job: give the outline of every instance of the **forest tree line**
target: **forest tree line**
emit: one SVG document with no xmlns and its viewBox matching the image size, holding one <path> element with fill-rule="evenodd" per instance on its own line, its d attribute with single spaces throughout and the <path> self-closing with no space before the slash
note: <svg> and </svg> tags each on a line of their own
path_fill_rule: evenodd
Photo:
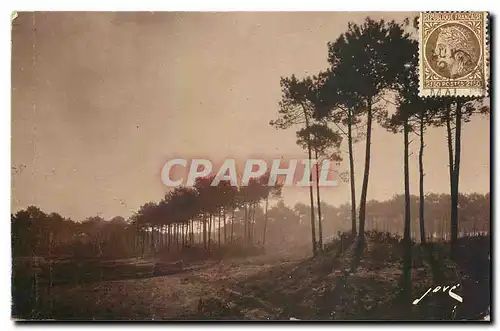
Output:
<svg viewBox="0 0 500 331">
<path fill-rule="evenodd" d="M 166 250 L 175 253 L 189 246 L 204 247 L 204 238 L 212 247 L 237 245 L 244 246 L 249 227 L 252 231 L 248 245 L 284 248 L 307 244 L 309 237 L 302 235 L 310 229 L 310 207 L 303 203 L 297 203 L 293 206 L 288 206 L 280 199 L 270 207 L 268 201 L 267 222 L 265 208 L 266 202 L 255 203 L 250 214 L 243 205 L 236 208 L 228 214 L 221 213 L 221 227 L 216 216 L 216 225 L 203 235 L 203 219 L 200 215 L 187 225 L 185 221 L 172 219 L 169 214 L 162 214 L 162 210 L 158 208 L 157 218 L 146 218 L 148 212 L 152 212 L 159 203 L 147 203 L 129 219 L 119 216 L 106 220 L 98 216 L 89 217 L 81 221 L 75 221 L 56 213 L 45 213 L 35 206 L 31 206 L 12 215 L 12 245 L 14 257 L 23 256 L 39 256 L 59 258 L 117 258 L 149 256 Z M 404 195 L 396 195 L 392 199 L 384 201 L 370 200 L 367 204 L 367 231 L 374 230 L 402 235 L 404 231 Z M 490 194 L 459 194 L 460 234 L 465 235 L 490 233 Z M 450 238 L 450 196 L 445 194 L 427 194 L 425 202 L 425 215 L 428 241 L 437 241 Z M 321 207 L 324 226 L 325 244 L 341 232 L 351 231 L 351 204 L 333 206 L 321 201 Z M 419 196 L 411 196 L 412 220 L 412 239 L 419 242 Z M 162 220 L 170 220 L 163 224 L 163 230 L 159 225 Z M 178 231 L 181 227 L 185 229 L 184 233 Z"/>
</svg>

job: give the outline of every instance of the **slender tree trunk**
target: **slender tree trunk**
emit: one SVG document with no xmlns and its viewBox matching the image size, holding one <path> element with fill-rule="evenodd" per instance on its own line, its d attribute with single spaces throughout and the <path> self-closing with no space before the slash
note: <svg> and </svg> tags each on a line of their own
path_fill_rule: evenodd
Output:
<svg viewBox="0 0 500 331">
<path fill-rule="evenodd" d="M 208 233 L 208 246 L 209 250 L 211 248 L 212 236 L 212 224 L 213 216 L 211 212 L 209 216 Z"/>
<path fill-rule="evenodd" d="M 201 218 L 198 218 L 197 227 L 196 227 L 198 231 L 197 232 L 194 236 L 194 244 L 196 244 L 196 240 L 198 236 L 199 240 L 198 238 L 200 245 L 202 242 L 202 231 Z"/>
<path fill-rule="evenodd" d="M 170 224 L 169 227 L 168 232 L 169 230 L 169 250 L 172 249 L 173 251 L 173 247 L 175 243 L 175 231 L 174 224 Z"/>
<path fill-rule="evenodd" d="M 249 206 L 249 213 L 248 217 L 249 217 L 248 231 L 249 245 L 251 246 L 253 244 L 252 235 L 253 222 L 252 217 L 254 209 L 254 204 L 252 201 Z"/>
<path fill-rule="evenodd" d="M 202 229 L 202 218 L 199 218 L 197 224 L 197 234 L 195 234 L 195 239 L 194 241 L 196 245 L 196 239 L 198 236 L 199 244 L 202 244 L 203 240 L 202 239 L 202 234 L 203 230 Z"/>
<path fill-rule="evenodd" d="M 184 244 L 184 227 L 182 223 L 179 223 L 178 225 L 179 243 L 179 250 L 181 250 Z"/>
<path fill-rule="evenodd" d="M 421 244 L 425 244 L 426 240 L 425 234 L 424 213 L 424 203 L 425 205 L 424 196 L 424 170 L 423 165 L 424 141 L 424 111 L 422 111 L 420 115 L 420 139 L 419 162 L 419 216 L 420 234 L 420 238 Z"/>
<path fill-rule="evenodd" d="M 184 248 L 186 246 L 187 238 L 187 229 L 186 224 L 182 223 L 181 224 L 182 241 L 182 243 L 181 247 Z"/>
<path fill-rule="evenodd" d="M 458 238 L 458 206 L 459 184 L 460 161 L 461 153 L 461 133 L 462 117 L 462 113 L 461 109 L 462 105 L 459 101 L 456 105 L 455 134 L 455 156 L 453 170 L 453 180 L 454 184 L 452 188 L 451 197 L 451 253 L 453 259 L 456 255 L 456 246 Z"/>
<path fill-rule="evenodd" d="M 162 225 L 161 229 L 162 233 L 162 242 L 161 246 L 162 245 L 161 249 L 163 250 L 165 248 L 166 244 L 166 225 Z"/>
<path fill-rule="evenodd" d="M 170 251 L 171 245 L 171 225 L 169 225 L 171 224 L 167 225 L 167 251 Z"/>
<path fill-rule="evenodd" d="M 179 223 L 177 223 L 177 247 L 178 251 L 180 251 L 182 246 L 182 225 Z"/>
<path fill-rule="evenodd" d="M 203 244 L 205 249 L 207 249 L 207 221 L 206 214 L 204 213 L 202 214 L 203 232 Z"/>
<path fill-rule="evenodd" d="M 159 245 L 160 251 L 162 250 L 163 246 L 163 240 L 164 242 L 163 233 L 163 225 L 161 226 L 159 226 Z"/>
<path fill-rule="evenodd" d="M 221 211 L 219 207 L 218 212 L 218 246 L 220 249 L 221 243 Z"/>
<path fill-rule="evenodd" d="M 450 190 L 450 220 L 451 230 L 453 233 L 453 229 L 454 220 L 453 222 L 454 210 L 453 206 L 454 204 L 453 198 L 455 190 L 454 164 L 453 145 L 453 140 L 451 124 L 452 124 L 451 106 L 449 104 L 447 107 L 446 119 L 447 139 L 449 166 Z M 453 241 L 451 244 L 451 254 L 453 257 Z M 444 231 L 442 231 L 442 232 L 444 236 Z"/>
<path fill-rule="evenodd" d="M 185 245 L 185 240 L 186 238 L 185 233 L 186 235 L 185 229 L 185 225 L 184 223 L 180 223 L 179 226 L 180 245 L 181 250 L 183 249 Z"/>
<path fill-rule="evenodd" d="M 230 240 L 231 244 L 233 244 L 234 228 L 234 221 L 235 213 L 235 209 L 236 208 L 232 207 L 231 224 L 231 229 Z"/>
<path fill-rule="evenodd" d="M 323 251 L 323 237 L 322 224 L 321 203 L 320 195 L 319 180 L 319 164 L 316 164 L 316 196 L 317 200 L 318 216 L 318 221 L 319 241 L 319 252 Z M 316 148 L 315 150 L 315 157 L 317 161 L 318 159 L 318 154 Z"/>
<path fill-rule="evenodd" d="M 144 256 L 145 255 L 146 239 L 146 231 L 144 231 L 144 228 L 141 232 L 142 241 L 141 239 L 142 245 L 142 249 L 141 256 Z"/>
<path fill-rule="evenodd" d="M 248 208 L 248 216 L 247 214 L 248 219 L 247 232 L 248 243 L 249 247 L 252 243 L 251 236 L 252 221 L 253 203 L 249 203 Z"/>
<path fill-rule="evenodd" d="M 224 208 L 223 212 L 223 216 L 224 236 L 224 244 L 227 245 L 227 224 L 226 220 L 227 216 L 227 208 Z"/>
<path fill-rule="evenodd" d="M 179 226 L 180 231 L 181 245 L 180 244 L 181 250 L 185 245 L 185 233 L 186 235 L 185 229 L 185 225 L 184 223 L 180 223 Z"/>
<path fill-rule="evenodd" d="M 155 233 L 155 241 L 154 245 L 155 249 L 155 254 L 157 253 L 159 245 L 160 245 L 160 228 L 161 227 L 157 226 L 153 228 L 153 229 Z"/>
<path fill-rule="evenodd" d="M 366 139 L 365 160 L 365 165 L 363 179 L 362 189 L 360 202 L 359 219 L 359 239 L 360 251 L 362 252 L 364 248 L 364 237 L 366 214 L 366 206 L 368 185 L 370 168 L 371 146 L 372 123 L 373 119 L 372 107 L 371 100 L 368 102 L 367 117 L 367 135 Z"/>
<path fill-rule="evenodd" d="M 154 244 L 155 244 L 154 241 L 154 227 L 149 228 L 151 229 L 150 234 L 150 251 L 151 249 L 150 253 L 153 254 L 155 249 Z"/>
<path fill-rule="evenodd" d="M 310 207 L 311 227 L 312 242 L 313 248 L 313 256 L 317 256 L 317 245 L 316 236 L 315 221 L 314 204 L 313 189 L 312 184 L 309 188 L 310 199 L 310 203 L 311 209 Z M 311 152 L 309 147 L 309 161 L 311 158 Z M 311 170 L 310 180 L 312 183 L 312 172 Z"/>
<path fill-rule="evenodd" d="M 251 238 L 250 240 L 252 245 L 254 245 L 255 233 L 256 229 L 256 225 L 255 216 L 257 204 L 255 201 L 253 204 L 252 216 L 251 231 Z"/>
<path fill-rule="evenodd" d="M 245 245 L 248 245 L 248 228 L 247 230 L 248 224 L 248 212 L 247 205 L 245 202 L 244 207 L 244 241 Z"/>
<path fill-rule="evenodd" d="M 180 223 L 178 225 L 178 234 L 179 248 L 179 252 L 182 249 L 183 243 L 184 238 L 183 225 L 184 224 Z"/>
<path fill-rule="evenodd" d="M 186 247 L 188 246 L 189 238 L 189 219 L 187 223 L 183 225 L 185 235 L 184 236 L 184 247 Z"/>
<path fill-rule="evenodd" d="M 181 251 L 184 246 L 185 234 L 184 228 L 185 228 L 183 223 L 179 223 L 178 227 L 179 233 L 179 242 L 180 249 Z"/>
<path fill-rule="evenodd" d="M 194 239 L 194 224 L 195 218 L 194 216 L 191 220 L 191 226 L 190 241 L 191 245 L 194 245 L 195 244 Z"/>
<path fill-rule="evenodd" d="M 408 165 L 409 151 L 408 141 L 409 129 L 408 120 L 406 119 L 404 123 L 404 175 L 405 197 L 405 208 L 404 245 L 405 247 L 403 272 L 404 276 L 404 284 L 403 288 L 405 293 L 405 303 L 411 310 L 411 269 L 412 265 L 411 256 L 411 250 L 412 246 L 411 237 L 411 219 L 410 208 L 411 208 L 409 180 L 409 163 Z"/>
<path fill-rule="evenodd" d="M 138 255 L 141 251 L 142 232 L 143 231 L 140 231 L 139 223 L 137 221 L 136 226 L 136 246 L 136 252 Z M 143 256 L 143 251 L 142 254 Z"/>
<path fill-rule="evenodd" d="M 174 223 L 174 227 L 173 229 L 174 233 L 174 237 L 175 251 L 178 252 L 179 250 L 179 239 L 177 229 L 178 229 L 177 227 L 177 223 Z"/>
<path fill-rule="evenodd" d="M 353 236 L 357 235 L 356 213 L 357 213 L 356 204 L 356 194 L 355 181 L 354 158 L 353 149 L 352 126 L 352 109 L 348 108 L 348 143 L 349 165 L 350 177 L 351 199 L 351 231 Z"/>
<path fill-rule="evenodd" d="M 175 223 L 172 223 L 170 226 L 170 245 L 172 250 L 174 250 L 176 236 L 175 238 Z"/>
<path fill-rule="evenodd" d="M 177 229 L 177 224 L 175 223 L 173 223 L 172 228 L 173 236 L 172 241 L 173 239 L 173 246 L 174 246 L 176 251 L 178 251 L 178 246 Z"/>
<path fill-rule="evenodd" d="M 315 221 L 314 202 L 313 189 L 312 185 L 309 185 L 310 205 L 311 228 L 311 232 L 313 251 L 313 256 L 317 256 L 317 245 L 316 238 Z M 311 160 L 312 158 L 312 148 L 309 136 L 307 142 L 308 155 L 308 159 Z M 309 127 L 309 119 L 304 104 L 302 107 L 304 112 L 306 128 L 307 130 Z M 312 169 L 310 169 L 309 178 L 310 182 L 312 182 Z"/>
<path fill-rule="evenodd" d="M 265 205 L 265 214 L 264 223 L 263 240 L 263 247 L 265 246 L 266 236 L 267 227 L 268 217 L 268 206 L 269 196 L 266 196 Z"/>
<path fill-rule="evenodd" d="M 447 140 L 449 166 L 450 190 L 450 195 L 453 190 L 454 183 L 453 178 L 453 174 L 454 162 L 453 151 L 452 140 L 451 117 L 449 106 L 448 107 L 446 118 Z"/>
</svg>

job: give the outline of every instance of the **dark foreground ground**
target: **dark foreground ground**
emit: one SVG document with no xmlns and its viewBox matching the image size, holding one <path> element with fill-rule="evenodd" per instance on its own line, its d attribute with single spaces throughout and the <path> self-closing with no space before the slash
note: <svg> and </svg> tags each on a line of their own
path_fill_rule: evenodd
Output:
<svg viewBox="0 0 500 331">
<path fill-rule="evenodd" d="M 400 286 L 402 275 L 402 247 L 397 240 L 379 233 L 369 233 L 367 240 L 367 247 L 359 260 L 354 256 L 353 243 L 345 242 L 342 249 L 338 241 L 330 244 L 327 251 L 314 258 L 280 253 L 241 258 L 187 263 L 172 261 L 156 264 L 159 260 L 135 259 L 108 261 L 56 261 L 15 259 L 13 263 L 13 317 L 21 319 L 106 320 L 166 320 L 189 319 L 287 320 L 291 318 L 311 320 L 460 320 L 482 320 L 490 305 L 490 237 L 461 238 L 457 262 L 448 259 L 448 244 L 434 244 L 426 248 L 415 245 L 413 249 L 412 300 L 420 297 L 430 288 L 460 285 L 454 292 L 463 298 L 462 304 L 450 297 L 448 292 L 431 292 L 409 311 L 403 307 Z"/>
</svg>

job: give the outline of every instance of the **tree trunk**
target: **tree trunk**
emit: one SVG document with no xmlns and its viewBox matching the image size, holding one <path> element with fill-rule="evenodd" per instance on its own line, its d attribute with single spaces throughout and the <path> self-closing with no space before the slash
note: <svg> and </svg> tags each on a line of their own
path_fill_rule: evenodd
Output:
<svg viewBox="0 0 500 331">
<path fill-rule="evenodd" d="M 144 256 L 145 254 L 146 238 L 146 231 L 144 231 L 144 228 L 141 232 L 142 241 L 141 239 L 142 245 L 142 249 L 141 256 Z"/>
<path fill-rule="evenodd" d="M 219 207 L 218 212 L 218 246 L 220 249 L 221 243 L 221 211 Z"/>
<path fill-rule="evenodd" d="M 202 237 L 203 229 L 202 222 L 203 224 L 203 218 L 201 218 L 198 222 L 198 234 L 199 242 L 201 245 L 203 241 Z M 195 244 L 196 242 L 196 234 L 195 236 Z"/>
<path fill-rule="evenodd" d="M 164 236 L 163 229 L 163 225 L 161 226 L 159 226 L 159 245 L 160 251 L 162 250 L 164 242 Z"/>
<path fill-rule="evenodd" d="M 262 246 L 264 247 L 265 246 L 266 236 L 267 227 L 268 217 L 268 202 L 269 198 L 270 197 L 266 196 L 265 205 L 265 212 L 264 225 L 263 238 L 263 242 Z"/>
<path fill-rule="evenodd" d="M 248 245 L 250 246 L 252 243 L 251 236 L 252 218 L 252 211 L 253 203 L 249 203 L 248 207 L 248 211 L 247 218 L 248 218 L 247 231 Z"/>
<path fill-rule="evenodd" d="M 190 228 L 189 223 L 189 219 L 185 225 L 184 224 L 185 238 L 184 243 L 184 247 L 187 247 L 189 243 L 189 235 L 190 231 L 189 230 Z"/>
<path fill-rule="evenodd" d="M 136 240 L 136 252 L 139 253 L 141 252 L 142 233 L 142 231 L 140 231 L 140 228 L 138 222 L 136 224 L 136 236 L 135 234 Z M 142 254 L 143 256 L 143 252 L 142 250 Z"/>
<path fill-rule="evenodd" d="M 244 207 L 244 241 L 245 245 L 248 245 L 248 212 L 247 205 L 245 202 Z"/>
<path fill-rule="evenodd" d="M 420 115 L 420 139 L 419 162 L 419 216 L 420 234 L 420 238 L 421 244 L 425 244 L 426 240 L 425 234 L 424 213 L 424 172 L 423 165 L 424 141 L 424 111 L 422 111 Z"/>
<path fill-rule="evenodd" d="M 194 245 L 195 244 L 194 239 L 195 241 L 194 236 L 194 224 L 195 218 L 194 216 L 191 220 L 191 226 L 190 241 L 191 245 Z"/>
<path fill-rule="evenodd" d="M 454 159 L 453 155 L 452 136 L 451 121 L 450 106 L 448 106 L 446 118 L 447 140 L 448 154 L 449 164 L 449 168 L 450 190 L 450 196 L 453 189 L 454 184 L 453 177 Z"/>
<path fill-rule="evenodd" d="M 232 207 L 231 224 L 231 229 L 230 240 L 231 244 L 233 244 L 234 228 L 234 219 L 235 209 L 236 208 Z"/>
<path fill-rule="evenodd" d="M 205 249 L 207 249 L 207 227 L 206 216 L 203 212 L 202 216 L 203 230 L 203 244 Z"/>
<path fill-rule="evenodd" d="M 454 166 L 453 143 L 452 130 L 451 126 L 452 122 L 451 107 L 449 104 L 447 107 L 446 119 L 447 139 L 448 154 L 449 162 L 449 168 L 450 190 L 450 222 L 451 230 L 453 233 L 453 228 L 454 220 L 453 222 L 454 210 L 454 197 L 455 187 Z M 451 254 L 453 257 L 453 241 L 451 244 Z"/>
<path fill-rule="evenodd" d="M 311 212 L 310 214 L 311 216 L 311 232 L 312 238 L 313 252 L 313 256 L 317 256 L 317 248 L 315 224 L 314 205 L 313 188 L 311 184 L 309 188 Z M 309 160 L 311 159 L 311 155 L 310 148 L 309 149 Z M 312 173 L 311 171 L 310 180 L 311 182 L 312 180 Z"/>
<path fill-rule="evenodd" d="M 316 164 L 316 196 L 317 200 L 318 216 L 318 220 L 319 240 L 319 252 L 323 251 L 323 237 L 322 224 L 321 203 L 320 197 L 319 180 L 319 164 Z M 318 161 L 318 157 L 317 150 L 315 150 L 315 157 Z"/>
<path fill-rule="evenodd" d="M 182 242 L 182 225 L 178 223 L 177 224 L 177 250 L 179 251 L 181 250 Z"/>
<path fill-rule="evenodd" d="M 154 227 L 149 228 L 151 229 L 150 234 L 150 251 L 151 249 L 150 253 L 153 254 L 155 250 L 154 234 L 155 230 L 154 232 Z"/>
<path fill-rule="evenodd" d="M 170 251 L 172 239 L 171 236 L 171 226 L 170 223 L 167 227 L 167 251 Z"/>
<path fill-rule="evenodd" d="M 317 256 L 317 244 L 316 240 L 315 219 L 314 204 L 313 189 L 312 185 L 309 185 L 310 204 L 311 226 L 311 231 L 313 251 L 313 256 Z M 310 139 L 308 135 L 307 143 L 308 155 L 308 159 L 311 160 L 312 158 L 312 149 Z M 309 121 L 308 116 L 306 112 L 306 109 L 303 104 L 302 106 L 304 113 L 305 119 L 306 129 L 309 128 Z M 312 169 L 310 169 L 309 178 L 310 182 L 312 182 Z"/>
<path fill-rule="evenodd" d="M 355 182 L 354 159 L 353 149 L 352 126 L 352 109 L 348 108 L 348 143 L 349 165 L 350 177 L 351 199 L 351 231 L 353 236 L 357 235 L 356 214 L 357 211 L 356 206 L 356 193 Z"/>
<path fill-rule="evenodd" d="M 184 245 L 184 225 L 181 223 L 180 222 L 178 226 L 179 234 L 179 246 L 181 250 Z"/>
<path fill-rule="evenodd" d="M 181 248 L 184 248 L 186 243 L 186 237 L 187 239 L 186 233 L 187 235 L 186 228 L 186 227 L 184 223 L 182 223 L 180 224 L 181 236 Z"/>
<path fill-rule="evenodd" d="M 208 247 L 210 250 L 212 238 L 212 222 L 213 216 L 211 212 L 209 216 L 208 231 Z"/>
<path fill-rule="evenodd" d="M 364 233 L 365 229 L 366 207 L 367 193 L 369 177 L 370 167 L 371 142 L 372 126 L 373 119 L 372 106 L 371 101 L 368 102 L 367 117 L 367 131 L 365 154 L 365 165 L 363 179 L 362 189 L 360 202 L 359 219 L 359 242 L 361 253 L 364 248 Z"/>
<path fill-rule="evenodd" d="M 197 224 L 197 230 L 198 230 L 196 234 L 194 234 L 194 244 L 196 244 L 196 240 L 198 236 L 199 238 L 199 242 L 201 245 L 202 241 L 202 234 L 201 236 L 202 230 L 202 226 L 200 220 L 202 219 L 198 219 Z"/>
<path fill-rule="evenodd" d="M 172 228 L 173 234 L 173 243 L 175 247 L 175 250 L 178 251 L 178 240 L 177 227 L 177 223 L 173 223 L 173 230 Z"/>
<path fill-rule="evenodd" d="M 256 229 L 256 225 L 255 216 L 257 204 L 258 203 L 254 202 L 253 205 L 252 215 L 251 224 L 250 241 L 253 247 L 254 243 L 255 233 Z"/>
<path fill-rule="evenodd" d="M 456 246 L 458 238 L 458 205 L 459 183 L 460 162 L 461 150 L 461 136 L 462 114 L 461 110 L 462 104 L 458 101 L 456 105 L 455 136 L 455 156 L 453 170 L 453 185 L 451 195 L 451 254 L 453 259 L 456 255 Z"/>
<path fill-rule="evenodd" d="M 410 202 L 409 171 L 408 157 L 409 158 L 408 144 L 409 144 L 408 140 L 409 130 L 408 120 L 406 119 L 404 123 L 404 176 L 405 198 L 404 245 L 405 247 L 403 273 L 404 284 L 403 289 L 405 297 L 405 303 L 411 310 L 411 268 L 412 264 L 411 257 L 411 250 L 412 246 L 411 237 L 411 218 L 410 209 L 411 207 Z"/>
<path fill-rule="evenodd" d="M 166 248 L 167 244 L 167 225 L 163 225 L 162 228 L 162 250 Z"/>
<path fill-rule="evenodd" d="M 180 239 L 180 246 L 181 250 L 185 245 L 185 241 L 186 237 L 185 234 L 186 234 L 185 229 L 185 225 L 184 223 L 180 223 L 179 225 Z"/>
<path fill-rule="evenodd" d="M 224 238 L 224 244 L 227 245 L 227 226 L 226 222 L 227 210 L 228 209 L 224 208 L 223 213 L 223 220 L 224 232 L 223 230 Z"/>
</svg>

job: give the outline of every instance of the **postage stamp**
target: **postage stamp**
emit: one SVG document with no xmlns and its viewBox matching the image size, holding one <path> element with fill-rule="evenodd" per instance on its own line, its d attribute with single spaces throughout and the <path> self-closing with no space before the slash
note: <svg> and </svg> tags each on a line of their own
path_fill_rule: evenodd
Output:
<svg viewBox="0 0 500 331">
<path fill-rule="evenodd" d="M 419 23 L 419 78 L 420 82 L 419 91 L 420 96 L 484 96 L 488 95 L 489 77 L 489 48 L 487 27 L 488 23 L 488 12 L 421 12 Z"/>
</svg>

